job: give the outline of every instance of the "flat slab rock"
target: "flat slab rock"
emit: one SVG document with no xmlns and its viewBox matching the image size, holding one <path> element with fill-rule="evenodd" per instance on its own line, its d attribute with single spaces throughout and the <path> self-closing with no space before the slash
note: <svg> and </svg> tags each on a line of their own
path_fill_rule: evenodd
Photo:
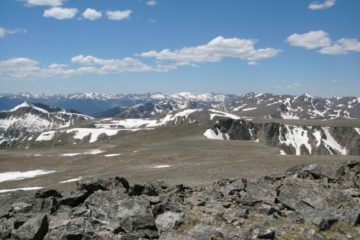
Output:
<svg viewBox="0 0 360 240">
<path fill-rule="evenodd" d="M 20 191 L 8 194 L 0 195 L 0 239 L 34 239 L 38 240 L 73 239 L 221 239 L 360 239 L 360 161 L 353 161 L 330 167 L 316 164 L 308 164 L 294 167 L 280 175 L 263 177 L 256 179 L 223 179 L 201 187 L 190 187 L 182 185 L 170 186 L 160 181 L 131 185 L 126 179 L 119 177 L 104 179 L 87 179 L 78 183 L 78 188 L 69 193 L 62 193 L 52 189 L 41 190 L 35 193 Z"/>
</svg>

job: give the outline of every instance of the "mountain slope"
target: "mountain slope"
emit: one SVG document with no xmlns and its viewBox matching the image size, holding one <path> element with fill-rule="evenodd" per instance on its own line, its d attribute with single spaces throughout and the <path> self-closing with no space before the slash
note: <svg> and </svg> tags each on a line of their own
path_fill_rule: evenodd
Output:
<svg viewBox="0 0 360 240">
<path fill-rule="evenodd" d="M 360 155 L 360 128 L 345 126 L 332 127 L 317 125 L 298 125 L 272 122 L 258 123 L 242 120 L 236 120 L 228 118 L 226 119 L 220 119 L 214 124 L 212 128 L 205 131 L 204 136 L 210 139 L 227 140 L 252 140 L 272 146 L 277 146 L 281 149 L 280 153 L 283 155 L 289 154 L 296 155 Z"/>
<path fill-rule="evenodd" d="M 40 132 L 46 130 L 65 128 L 92 120 L 93 118 L 89 116 L 81 114 L 75 111 L 51 107 L 41 104 L 32 104 L 25 101 L 21 104 L 7 111 L 0 112 L 0 145 L 7 145 L 16 140 L 30 133 Z"/>
</svg>

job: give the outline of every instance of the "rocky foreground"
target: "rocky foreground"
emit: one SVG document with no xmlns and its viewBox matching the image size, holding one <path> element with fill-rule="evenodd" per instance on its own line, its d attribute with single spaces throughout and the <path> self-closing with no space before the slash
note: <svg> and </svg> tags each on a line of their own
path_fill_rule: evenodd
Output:
<svg viewBox="0 0 360 240">
<path fill-rule="evenodd" d="M 206 186 L 198 187 L 190 187 L 182 185 L 169 186 L 160 181 L 148 183 L 144 185 L 130 185 L 124 178 L 118 177 L 107 179 L 90 179 L 79 182 L 76 191 L 69 193 L 61 193 L 55 190 L 44 190 L 34 193 L 20 191 L 5 195 L 0 195 L 0 239 L 123 239 L 191 239 L 307 239 L 313 240 L 332 239 L 360 239 L 360 161 L 353 161 L 339 166 L 327 167 L 316 164 L 308 164 L 292 168 L 281 175 L 264 177 L 255 180 L 237 179 L 225 179 Z"/>
</svg>

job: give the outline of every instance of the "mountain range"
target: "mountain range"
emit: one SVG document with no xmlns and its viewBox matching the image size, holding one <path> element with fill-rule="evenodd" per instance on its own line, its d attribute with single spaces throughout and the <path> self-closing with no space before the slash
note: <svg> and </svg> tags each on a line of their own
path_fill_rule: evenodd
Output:
<svg viewBox="0 0 360 240">
<path fill-rule="evenodd" d="M 255 141 L 280 148 L 280 154 L 306 155 L 311 154 L 319 155 L 326 154 L 337 155 L 360 154 L 360 97 L 343 97 L 321 98 L 306 94 L 298 96 L 286 95 L 278 95 L 267 93 L 249 93 L 243 96 L 215 94 L 193 94 L 184 92 L 170 95 L 158 93 L 150 94 L 105 94 L 87 93 L 49 96 L 25 94 L 1 95 L 0 100 L 0 106 L 4 108 L 8 106 L 9 110 L 0 111 L 0 148 L 27 148 L 43 146 L 52 146 L 83 143 L 93 143 L 99 140 L 109 138 L 122 133 L 143 130 L 149 130 L 165 126 L 183 124 L 196 124 L 200 129 L 204 129 L 203 136 L 209 139 L 228 140 L 248 140 Z M 80 111 L 87 109 L 94 114 L 85 114 Z"/>
</svg>

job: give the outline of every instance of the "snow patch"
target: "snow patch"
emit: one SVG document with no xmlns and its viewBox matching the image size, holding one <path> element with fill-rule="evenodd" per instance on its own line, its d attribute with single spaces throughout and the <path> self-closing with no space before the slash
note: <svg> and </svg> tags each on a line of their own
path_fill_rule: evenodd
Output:
<svg viewBox="0 0 360 240">
<path fill-rule="evenodd" d="M 229 138 L 229 137 L 226 133 L 225 136 L 224 135 L 219 129 L 215 129 L 217 130 L 217 134 L 214 130 L 211 129 L 207 129 L 203 134 L 206 138 L 216 140 L 228 140 Z"/>
<path fill-rule="evenodd" d="M 28 171 L 22 172 L 18 171 L 10 172 L 6 172 L 0 173 L 0 182 L 12 181 L 25 179 L 32 178 L 36 177 L 37 176 L 45 175 L 57 172 L 55 171 L 36 170 L 31 170 L 33 171 Z"/>
<path fill-rule="evenodd" d="M 354 129 L 360 136 L 360 128 L 354 128 Z"/>
<path fill-rule="evenodd" d="M 44 132 L 39 135 L 36 139 L 36 141 L 48 141 L 52 140 L 56 132 L 57 131 L 46 131 L 48 132 Z"/>
<path fill-rule="evenodd" d="M 43 189 L 43 187 L 24 187 L 24 188 L 8 189 L 4 189 L 0 190 L 0 194 L 1 193 L 13 192 L 21 190 L 24 191 L 30 191 Z"/>
<path fill-rule="evenodd" d="M 105 152 L 99 149 L 92 149 L 94 150 L 90 150 L 83 153 L 83 154 L 88 155 L 95 155 Z"/>
<path fill-rule="evenodd" d="M 333 154 L 331 150 L 331 149 L 335 150 L 341 154 L 342 155 L 347 155 L 347 149 L 341 146 L 333 137 L 330 132 L 329 127 L 322 127 L 323 130 L 326 136 L 326 139 L 322 139 L 323 142 L 330 153 L 331 154 Z"/>
<path fill-rule="evenodd" d="M 296 155 L 301 155 L 301 146 L 304 145 L 307 149 L 310 154 L 312 153 L 312 148 L 308 141 L 309 141 L 308 134 L 307 130 L 304 129 L 300 127 L 296 126 L 285 125 L 286 130 L 284 134 L 285 135 L 281 134 L 279 136 L 279 140 L 280 144 L 285 144 L 285 145 L 294 147 L 296 152 Z M 280 132 L 282 132 L 280 127 Z"/>
<path fill-rule="evenodd" d="M 120 156 L 123 154 L 119 153 L 115 153 L 113 154 L 109 154 L 103 155 L 106 157 L 113 157 Z"/>
<path fill-rule="evenodd" d="M 118 132 L 118 130 L 108 129 L 101 129 L 95 128 L 97 129 L 91 128 L 76 128 L 68 130 L 67 129 L 66 133 L 70 133 L 75 132 L 74 138 L 77 139 L 81 140 L 90 135 L 90 138 L 89 143 L 92 143 L 97 141 L 99 136 L 102 134 L 104 134 L 108 136 L 113 136 L 117 134 Z"/>
<path fill-rule="evenodd" d="M 164 168 L 168 168 L 172 166 L 165 164 L 163 165 L 156 165 L 151 168 L 159 169 Z"/>
<path fill-rule="evenodd" d="M 281 149 L 280 151 L 280 155 L 287 155 L 285 151 Z"/>
<path fill-rule="evenodd" d="M 69 157 L 81 155 L 81 153 L 65 153 L 61 154 L 61 156 Z"/>
<path fill-rule="evenodd" d="M 281 112 L 281 116 L 283 119 L 294 120 L 299 119 L 299 117 L 292 113 L 288 112 Z"/>
<path fill-rule="evenodd" d="M 210 114 L 210 120 L 213 120 L 216 116 L 221 117 L 231 118 L 236 120 L 239 119 L 240 119 L 240 117 L 236 115 L 225 112 L 219 111 L 214 109 L 210 109 L 209 112 L 211 112 L 214 114 Z"/>
<path fill-rule="evenodd" d="M 79 178 L 75 178 L 66 180 L 59 182 L 60 184 L 67 183 L 75 182 L 79 181 L 83 179 L 83 177 L 77 177 Z"/>
<path fill-rule="evenodd" d="M 249 108 L 243 109 L 241 110 L 245 112 L 246 111 L 252 111 L 257 109 L 257 107 L 252 107 L 254 108 Z"/>
</svg>

